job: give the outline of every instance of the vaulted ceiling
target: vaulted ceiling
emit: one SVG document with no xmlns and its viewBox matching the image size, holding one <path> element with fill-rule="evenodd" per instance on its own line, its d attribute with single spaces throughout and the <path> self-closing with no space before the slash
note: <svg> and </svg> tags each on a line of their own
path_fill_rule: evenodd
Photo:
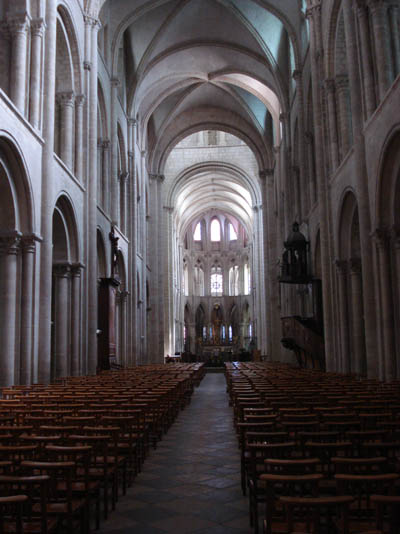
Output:
<svg viewBox="0 0 400 534">
<path fill-rule="evenodd" d="M 155 172 L 160 171 L 169 150 L 181 139 L 193 131 L 215 127 L 234 133 L 251 145 L 261 164 L 267 164 L 272 156 L 271 148 L 279 142 L 279 113 L 287 110 L 294 87 L 292 74 L 301 57 L 301 37 L 305 25 L 303 0 L 152 0 L 108 0 L 103 6 L 100 16 L 113 22 L 108 31 L 113 43 L 112 71 L 114 76 L 126 79 L 125 95 L 128 112 L 139 116 L 143 133 L 142 146 L 148 150 L 150 167 Z"/>
</svg>

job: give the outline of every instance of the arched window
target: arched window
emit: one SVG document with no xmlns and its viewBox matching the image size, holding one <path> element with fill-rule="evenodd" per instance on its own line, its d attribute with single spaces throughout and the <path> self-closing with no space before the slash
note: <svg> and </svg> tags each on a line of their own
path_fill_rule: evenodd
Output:
<svg viewBox="0 0 400 534">
<path fill-rule="evenodd" d="M 232 342 L 232 336 L 233 338 L 232 333 L 233 335 L 232 325 L 229 325 L 228 332 L 228 338 L 229 342 Z"/>
<path fill-rule="evenodd" d="M 195 266 L 194 271 L 195 292 L 196 297 L 197 296 L 204 296 L 204 272 L 201 266 Z"/>
<path fill-rule="evenodd" d="M 214 266 L 211 270 L 211 296 L 222 296 L 223 287 L 223 283 L 222 268 L 218 266 Z"/>
<path fill-rule="evenodd" d="M 238 296 L 239 294 L 239 266 L 235 265 L 229 269 L 229 296 Z"/>
<path fill-rule="evenodd" d="M 194 240 L 197 241 L 201 241 L 202 237 L 201 232 L 201 224 L 202 223 L 198 222 L 195 228 L 195 230 L 193 236 Z"/>
<path fill-rule="evenodd" d="M 230 241 L 237 240 L 238 238 L 237 233 L 234 227 L 230 222 L 229 224 L 229 239 Z"/>
<path fill-rule="evenodd" d="M 207 337 L 207 333 L 206 326 L 203 326 L 202 334 L 203 340 L 204 341 L 205 341 Z"/>
<path fill-rule="evenodd" d="M 220 223 L 218 219 L 213 219 L 211 223 L 210 233 L 211 235 L 211 241 L 213 242 L 217 242 L 221 241 L 221 228 Z"/>
<path fill-rule="evenodd" d="M 184 296 L 189 296 L 189 284 L 188 269 L 188 265 L 186 264 L 184 264 L 183 271 L 183 284 Z"/>
<path fill-rule="evenodd" d="M 223 341 L 225 341 L 226 335 L 226 329 L 225 325 L 222 325 L 222 334 L 221 336 Z"/>
<path fill-rule="evenodd" d="M 248 264 L 247 262 L 244 266 L 244 293 L 245 295 L 249 295 L 251 291 L 251 276 L 250 269 Z"/>
</svg>

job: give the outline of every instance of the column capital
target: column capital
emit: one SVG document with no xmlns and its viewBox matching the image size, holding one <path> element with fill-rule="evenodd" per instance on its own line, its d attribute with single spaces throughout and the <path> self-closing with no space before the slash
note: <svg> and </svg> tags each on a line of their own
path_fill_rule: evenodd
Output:
<svg viewBox="0 0 400 534">
<path fill-rule="evenodd" d="M 362 265 L 361 258 L 352 258 L 349 261 L 350 274 L 355 275 L 361 274 L 362 270 Z"/>
<path fill-rule="evenodd" d="M 313 132 L 309 131 L 305 131 L 304 134 L 305 142 L 308 144 L 312 144 L 314 139 L 314 137 Z"/>
<path fill-rule="evenodd" d="M 1 254 L 6 255 L 16 255 L 20 252 L 21 237 L 21 233 L 17 231 L 13 231 L 8 233 L 0 234 L 0 250 Z"/>
<path fill-rule="evenodd" d="M 84 264 L 80 263 L 75 263 L 70 266 L 70 271 L 73 278 L 80 278 L 81 276 L 82 271 L 84 268 L 85 267 Z"/>
<path fill-rule="evenodd" d="M 259 171 L 259 175 L 260 179 L 264 179 L 265 180 L 274 176 L 274 168 L 266 168 Z"/>
<path fill-rule="evenodd" d="M 163 174 L 157 174 L 149 173 L 149 179 L 157 181 L 161 183 L 164 181 L 165 177 Z"/>
<path fill-rule="evenodd" d="M 324 87 L 328 94 L 329 93 L 334 94 L 335 92 L 336 87 L 336 83 L 334 79 L 325 79 L 324 83 Z"/>
<path fill-rule="evenodd" d="M 142 150 L 141 153 L 140 152 L 142 158 L 146 157 L 147 153 L 147 152 L 146 150 Z"/>
<path fill-rule="evenodd" d="M 346 275 L 348 271 L 348 262 L 349 261 L 345 260 L 336 259 L 334 262 L 335 265 L 338 273 L 339 274 L 342 276 Z"/>
<path fill-rule="evenodd" d="M 336 82 L 335 84 L 338 90 L 347 90 L 349 86 L 349 80 L 347 75 L 345 74 L 341 74 L 336 76 L 335 81 Z"/>
<path fill-rule="evenodd" d="M 73 91 L 69 91 L 65 92 L 60 92 L 56 93 L 56 99 L 57 103 L 64 107 L 64 106 L 68 106 L 73 107 L 75 99 L 75 96 Z"/>
<path fill-rule="evenodd" d="M 320 15 L 321 11 L 321 2 L 319 1 L 313 5 L 309 6 L 306 10 L 306 18 L 311 19 L 316 15 Z"/>
<path fill-rule="evenodd" d="M 87 13 L 84 15 L 84 19 L 85 25 L 90 26 L 101 28 L 101 24 L 99 20 L 94 16 Z"/>
<path fill-rule="evenodd" d="M 44 19 L 42 18 L 32 19 L 30 26 L 31 30 L 31 32 L 33 36 L 42 37 L 45 29 L 46 29 L 46 24 Z"/>
<path fill-rule="evenodd" d="M 85 61 L 84 60 L 83 65 L 84 70 L 89 71 L 91 70 L 91 62 L 89 61 Z"/>
<path fill-rule="evenodd" d="M 84 105 L 85 101 L 86 98 L 84 94 L 77 94 L 79 95 L 75 95 L 75 103 L 77 107 L 80 107 Z"/>
<path fill-rule="evenodd" d="M 12 37 L 18 34 L 27 32 L 31 19 L 27 13 L 25 13 L 18 16 L 18 15 L 11 17 L 7 20 L 8 29 Z"/>
<path fill-rule="evenodd" d="M 280 123 L 281 122 L 283 122 L 288 118 L 288 114 L 283 112 L 281 112 L 279 116 Z"/>
<path fill-rule="evenodd" d="M 172 206 L 163 206 L 163 209 L 167 211 L 167 212 L 171 214 L 173 213 L 175 208 Z"/>
<path fill-rule="evenodd" d="M 385 228 L 378 228 L 373 232 L 372 236 L 376 244 L 379 249 L 384 249 L 388 246 L 390 239 L 390 232 Z"/>
<path fill-rule="evenodd" d="M 119 172 L 118 179 L 119 181 L 125 183 L 128 181 L 129 173 L 129 172 L 124 171 L 120 173 Z"/>
<path fill-rule="evenodd" d="M 21 237 L 21 248 L 23 253 L 34 253 L 36 249 L 36 242 L 41 242 L 42 238 L 36 234 L 32 234 L 30 235 L 25 235 Z"/>
<path fill-rule="evenodd" d="M 110 81 L 112 89 L 113 88 L 119 88 L 121 85 L 120 79 L 115 77 L 112 77 Z"/>
<path fill-rule="evenodd" d="M 131 126 L 136 127 L 138 123 L 137 119 L 133 118 L 134 117 L 129 117 L 128 120 L 128 124 Z"/>
<path fill-rule="evenodd" d="M 292 74 L 293 79 L 296 81 L 296 85 L 297 84 L 301 83 L 302 77 L 302 70 L 299 69 L 295 69 Z"/>
<path fill-rule="evenodd" d="M 61 278 L 68 278 L 71 272 L 71 265 L 70 263 L 66 263 L 60 262 L 62 263 L 57 263 L 53 264 L 53 273 L 56 277 Z"/>
</svg>

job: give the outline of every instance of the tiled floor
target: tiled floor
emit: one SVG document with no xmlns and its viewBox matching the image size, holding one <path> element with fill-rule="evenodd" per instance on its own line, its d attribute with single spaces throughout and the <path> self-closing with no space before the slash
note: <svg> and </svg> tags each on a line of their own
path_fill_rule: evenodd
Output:
<svg viewBox="0 0 400 534">
<path fill-rule="evenodd" d="M 145 462 L 142 470 L 125 496 L 120 498 L 116 510 L 102 526 L 99 534 L 190 534 L 248 534 L 252 532 L 249 526 L 247 498 L 242 495 L 240 487 L 240 457 L 237 442 L 232 423 L 232 410 L 228 405 L 224 375 L 220 373 L 210 373 L 205 376 L 199 388 L 195 389 L 190 405 L 185 408 L 159 444 L 156 450 L 152 450 Z"/>
</svg>

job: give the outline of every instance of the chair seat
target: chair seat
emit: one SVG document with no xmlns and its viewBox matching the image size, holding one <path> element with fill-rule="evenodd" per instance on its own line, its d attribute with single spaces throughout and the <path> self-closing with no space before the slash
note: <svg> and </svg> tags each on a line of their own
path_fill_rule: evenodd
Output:
<svg viewBox="0 0 400 534">
<path fill-rule="evenodd" d="M 22 521 L 22 529 L 24 533 L 29 534 L 42 534 L 42 522 L 38 520 L 31 521 Z M 16 533 L 16 528 L 15 523 L 8 523 L 6 519 L 4 522 L 4 534 L 12 534 Z M 58 523 L 57 519 L 47 519 L 47 528 L 48 532 L 52 532 L 57 530 L 57 523 Z"/>
</svg>

